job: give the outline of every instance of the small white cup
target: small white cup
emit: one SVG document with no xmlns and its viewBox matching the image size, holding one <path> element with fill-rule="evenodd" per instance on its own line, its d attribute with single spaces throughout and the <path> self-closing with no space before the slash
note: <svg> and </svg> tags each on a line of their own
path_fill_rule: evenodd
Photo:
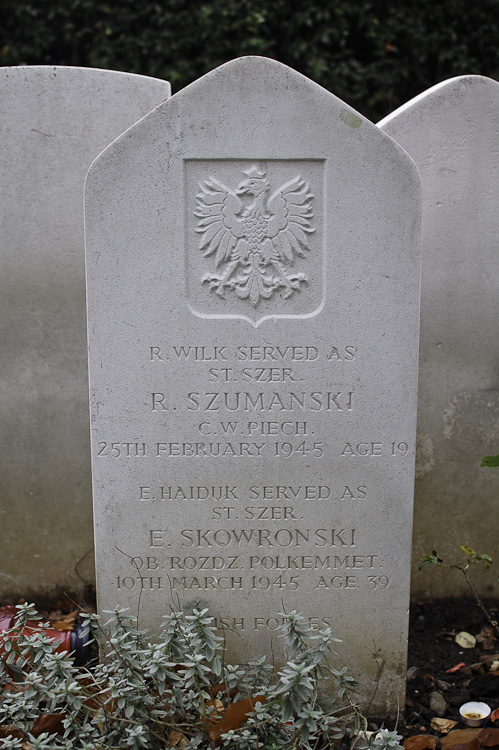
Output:
<svg viewBox="0 0 499 750">
<path fill-rule="evenodd" d="M 491 708 L 484 702 L 471 701 L 462 705 L 459 710 L 463 722 L 471 727 L 480 727 L 485 725 L 491 713 Z"/>
</svg>

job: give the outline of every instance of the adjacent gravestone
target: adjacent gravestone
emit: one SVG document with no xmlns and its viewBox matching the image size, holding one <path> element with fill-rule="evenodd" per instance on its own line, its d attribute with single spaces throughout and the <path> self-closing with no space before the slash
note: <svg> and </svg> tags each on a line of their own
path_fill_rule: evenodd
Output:
<svg viewBox="0 0 499 750">
<path fill-rule="evenodd" d="M 83 220 L 83 192 L 85 175 L 91 162 L 109 142 L 170 95 L 168 82 L 113 71 L 59 67 L 17 67 L 0 69 L 0 93 L 2 104 L 0 148 L 1 173 L 0 222 L 1 231 L 0 276 L 1 374 L 0 409 L 2 426 L 0 441 L 1 470 L 2 568 L 0 575 L 0 593 L 26 595 L 59 586 L 72 589 L 80 582 L 78 575 L 92 581 L 92 554 L 88 554 L 76 572 L 77 561 L 93 549 L 88 397 Z"/>
<path fill-rule="evenodd" d="M 371 711 L 395 713 L 404 686 L 412 506 L 418 332 L 420 188 L 416 167 L 395 143 L 331 94 L 285 66 L 264 58 L 243 58 L 222 66 L 173 97 L 112 145 L 94 162 L 87 180 L 87 263 L 94 492 L 99 603 L 105 609 L 120 603 L 140 610 L 140 624 L 156 628 L 171 606 L 207 605 L 225 632 L 234 658 L 244 660 L 269 651 L 283 609 L 302 611 L 315 628 L 329 627 L 342 641 L 341 658 L 361 679 L 365 701 L 371 699 L 378 671 L 371 652 L 379 649 L 386 666 Z M 283 662 L 282 641 L 274 638 L 271 654 Z"/>
<path fill-rule="evenodd" d="M 423 246 L 420 357 L 415 511 L 414 562 L 434 549 L 448 562 L 465 560 L 457 545 L 463 544 L 498 557 L 497 518 L 498 476 L 494 469 L 480 468 L 482 456 L 499 453 L 499 145 L 499 83 L 479 76 L 465 76 L 447 81 L 421 94 L 378 124 L 412 156 L 421 172 L 423 187 Z M 413 595 L 417 597 L 469 594 L 466 584 L 458 575 L 426 571 L 413 577 Z M 493 582 L 484 575 L 474 582 L 483 595 L 489 592 Z"/>
</svg>

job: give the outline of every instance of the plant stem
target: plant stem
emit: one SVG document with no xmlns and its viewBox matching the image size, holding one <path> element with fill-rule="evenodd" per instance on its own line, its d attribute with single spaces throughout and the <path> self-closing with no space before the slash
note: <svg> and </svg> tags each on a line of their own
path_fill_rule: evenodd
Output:
<svg viewBox="0 0 499 750">
<path fill-rule="evenodd" d="M 493 619 L 485 606 L 478 595 L 467 573 L 466 568 L 459 565 L 449 566 L 454 567 L 462 572 L 469 587 L 476 601 L 477 605 L 482 611 L 486 617 L 492 628 L 496 637 L 499 638 L 499 623 Z"/>
</svg>

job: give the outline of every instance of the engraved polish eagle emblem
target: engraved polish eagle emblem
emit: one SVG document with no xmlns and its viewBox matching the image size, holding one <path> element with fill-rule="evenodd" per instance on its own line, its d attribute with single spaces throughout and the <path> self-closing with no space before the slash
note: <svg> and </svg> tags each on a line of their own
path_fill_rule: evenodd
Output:
<svg viewBox="0 0 499 750">
<path fill-rule="evenodd" d="M 207 283 L 211 291 L 224 299 L 227 288 L 242 299 L 248 299 L 255 308 L 262 299 L 269 299 L 279 289 L 283 298 L 289 298 L 309 280 L 305 273 L 289 273 L 297 256 L 303 259 L 310 250 L 309 235 L 314 232 L 312 203 L 313 197 L 308 184 L 299 174 L 270 193 L 270 184 L 264 168 L 254 165 L 243 171 L 246 176 L 234 191 L 213 176 L 199 183 L 200 191 L 196 197 L 197 232 L 201 235 L 199 247 L 206 258 L 215 254 L 215 263 L 219 273 L 208 273 L 203 276 L 202 283 Z"/>
</svg>

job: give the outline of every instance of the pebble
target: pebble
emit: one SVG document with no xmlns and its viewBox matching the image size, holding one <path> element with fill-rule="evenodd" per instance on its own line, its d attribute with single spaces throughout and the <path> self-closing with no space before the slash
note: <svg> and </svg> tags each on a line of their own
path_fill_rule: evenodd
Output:
<svg viewBox="0 0 499 750">
<path fill-rule="evenodd" d="M 439 717 L 445 716 L 447 709 L 447 703 L 441 693 L 437 691 L 433 691 L 430 695 L 430 700 L 429 705 L 431 712 L 435 715 Z"/>
<path fill-rule="evenodd" d="M 418 675 L 420 670 L 417 666 L 412 666 L 407 670 L 407 674 L 406 677 L 408 682 L 410 682 L 414 680 Z"/>
</svg>

